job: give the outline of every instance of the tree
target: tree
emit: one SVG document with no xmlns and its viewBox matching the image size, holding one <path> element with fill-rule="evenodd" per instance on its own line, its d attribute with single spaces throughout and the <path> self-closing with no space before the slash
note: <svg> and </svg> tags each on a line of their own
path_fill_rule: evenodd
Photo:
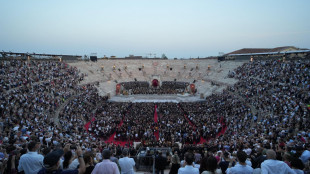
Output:
<svg viewBox="0 0 310 174">
<path fill-rule="evenodd" d="M 161 58 L 164 59 L 168 59 L 166 55 L 164 54 L 162 54 Z"/>
</svg>

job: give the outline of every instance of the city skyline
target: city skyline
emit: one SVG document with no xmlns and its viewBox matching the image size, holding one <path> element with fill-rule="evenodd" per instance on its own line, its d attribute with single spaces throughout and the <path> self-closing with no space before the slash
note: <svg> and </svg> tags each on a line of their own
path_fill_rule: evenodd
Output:
<svg viewBox="0 0 310 174">
<path fill-rule="evenodd" d="M 112 1 L 100 0 L 86 1 L 60 1 L 15 0 L 0 2 L 1 9 L 0 14 L 0 49 L 5 51 L 20 52 L 30 52 L 56 54 L 89 55 L 96 52 L 98 57 L 109 56 L 125 57 L 129 55 L 146 56 L 153 53 L 159 58 L 163 53 L 169 58 L 181 58 L 217 56 L 220 51 L 225 53 L 244 48 L 271 48 L 285 46 L 295 46 L 299 48 L 310 48 L 310 25 L 307 21 L 310 16 L 308 9 L 310 1 L 304 0 L 293 1 L 285 0 L 275 0 L 271 1 L 263 0 L 256 0 L 252 1 L 240 0 L 236 1 L 228 0 L 215 1 L 211 0 L 198 0 L 194 1 L 178 0 L 166 1 L 162 0 L 152 1 L 138 0 L 124 1 L 118 0 Z"/>
</svg>

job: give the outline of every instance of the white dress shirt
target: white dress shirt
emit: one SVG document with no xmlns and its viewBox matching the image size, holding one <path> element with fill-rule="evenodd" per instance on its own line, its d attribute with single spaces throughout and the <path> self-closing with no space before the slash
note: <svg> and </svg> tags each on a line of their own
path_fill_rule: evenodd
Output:
<svg viewBox="0 0 310 174">
<path fill-rule="evenodd" d="M 92 174 L 120 174 L 118 167 L 116 163 L 112 162 L 108 159 L 104 159 L 104 160 L 96 165 L 92 172 Z"/>
<path fill-rule="evenodd" d="M 184 167 L 179 168 L 178 173 L 179 174 L 199 174 L 199 169 L 197 168 L 195 168 L 191 165 L 187 165 Z"/>
<path fill-rule="evenodd" d="M 265 160 L 261 165 L 261 173 L 264 174 L 295 174 L 295 173 L 285 162 L 277 160 L 269 159 L 267 160 Z"/>
<path fill-rule="evenodd" d="M 118 162 L 120 166 L 121 170 L 121 174 L 134 174 L 134 170 L 133 167 L 135 166 L 135 162 L 133 158 L 125 157 L 121 158 L 120 158 Z"/>
<path fill-rule="evenodd" d="M 236 164 L 234 167 L 230 168 L 227 169 L 226 173 L 229 174 L 252 174 L 253 172 L 253 168 L 248 165 L 244 165 Z"/>
<path fill-rule="evenodd" d="M 18 170 L 19 172 L 24 171 L 25 173 L 26 174 L 37 174 L 43 167 L 43 159 L 44 159 L 43 155 L 39 154 L 36 152 L 29 152 L 21 156 L 19 161 Z"/>
</svg>

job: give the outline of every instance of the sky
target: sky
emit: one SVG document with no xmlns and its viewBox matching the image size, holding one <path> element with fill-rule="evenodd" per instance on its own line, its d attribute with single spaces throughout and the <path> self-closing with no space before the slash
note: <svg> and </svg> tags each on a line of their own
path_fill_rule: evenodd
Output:
<svg viewBox="0 0 310 174">
<path fill-rule="evenodd" d="M 243 48 L 272 48 L 280 46 L 295 46 L 301 48 L 310 48 L 310 14 L 309 10 L 310 0 L 0 0 L 0 50 L 16 52 L 22 52 L 54 54 L 89 55 L 96 52 L 99 58 L 104 55 L 122 57 L 130 55 L 151 56 L 149 55 L 160 57 L 164 54 L 169 58 L 189 58 L 213 56 L 218 56 L 220 52 L 228 53 Z"/>
</svg>

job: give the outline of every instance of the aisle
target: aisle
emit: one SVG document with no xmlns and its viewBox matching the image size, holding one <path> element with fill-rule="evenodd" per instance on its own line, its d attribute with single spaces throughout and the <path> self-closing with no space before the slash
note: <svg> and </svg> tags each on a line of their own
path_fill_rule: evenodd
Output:
<svg viewBox="0 0 310 174">
<path fill-rule="evenodd" d="M 157 105 L 155 105 L 154 118 L 154 122 L 157 123 L 158 123 L 158 118 L 157 109 Z M 159 131 L 157 126 L 155 129 L 154 135 L 156 138 L 156 140 L 159 140 Z"/>
<path fill-rule="evenodd" d="M 125 146 L 127 142 L 125 141 L 115 140 L 115 138 L 116 132 L 115 132 L 108 138 L 109 139 L 104 142 L 109 143 L 111 143 L 122 146 Z M 123 122 L 123 119 L 122 119 L 118 126 L 118 128 L 122 126 Z"/>
</svg>

